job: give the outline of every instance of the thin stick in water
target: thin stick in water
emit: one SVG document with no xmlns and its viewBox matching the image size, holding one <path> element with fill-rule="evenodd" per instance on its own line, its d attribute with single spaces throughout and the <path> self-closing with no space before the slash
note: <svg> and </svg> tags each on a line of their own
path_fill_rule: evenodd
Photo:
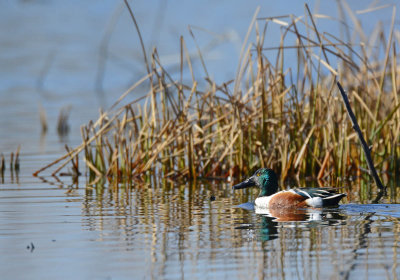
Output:
<svg viewBox="0 0 400 280">
<path fill-rule="evenodd" d="M 355 116 L 352 110 L 346 94 L 344 90 L 339 82 L 337 82 L 341 95 L 345 104 L 346 109 L 351 120 L 353 127 L 353 128 L 356 132 L 361 143 L 363 150 L 365 154 L 370 173 L 370 174 L 373 178 L 378 188 L 381 190 L 385 189 L 381 181 L 373 164 L 373 162 L 370 154 L 370 150 L 364 138 L 362 133 Z"/>
</svg>

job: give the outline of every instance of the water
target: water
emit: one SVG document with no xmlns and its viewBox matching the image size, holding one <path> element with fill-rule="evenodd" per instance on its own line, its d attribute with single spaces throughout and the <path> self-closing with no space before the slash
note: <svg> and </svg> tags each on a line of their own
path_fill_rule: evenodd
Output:
<svg viewBox="0 0 400 280">
<path fill-rule="evenodd" d="M 80 142 L 79 125 L 96 118 L 99 107 L 108 108 L 125 89 L 145 73 L 138 42 L 129 17 L 121 4 L 114 1 L 67 1 L 2 1 L 0 5 L 0 91 L 0 149 L 9 164 L 11 152 L 21 145 L 20 174 L 12 173 L 8 167 L 0 186 L 0 272 L 3 279 L 283 279 L 398 279 L 400 274 L 399 259 L 400 204 L 397 185 L 391 181 L 393 188 L 378 204 L 371 204 L 376 194 L 349 193 L 348 200 L 340 208 L 280 214 L 280 222 L 264 213 L 256 213 L 247 202 L 253 200 L 255 193 L 249 191 L 233 193 L 229 184 L 220 181 L 200 182 L 195 185 L 166 183 L 136 185 L 129 192 L 120 187 L 119 192 L 108 186 L 104 189 L 91 189 L 83 176 L 75 184 L 69 177 L 53 178 L 46 171 L 41 179 L 30 176 L 34 171 L 61 156 L 65 152 L 64 145 L 77 146 Z M 292 13 L 303 14 L 304 4 L 293 0 L 290 5 L 255 1 L 232 5 L 231 1 L 206 1 L 192 5 L 182 1 L 163 2 L 134 1 L 133 5 L 144 36 L 146 47 L 157 45 L 163 61 L 172 73 L 179 44 L 179 36 L 184 35 L 191 53 L 195 53 L 196 49 L 187 32 L 187 25 L 199 26 L 227 37 L 204 53 L 209 71 L 216 80 L 223 81 L 234 77 L 242 41 L 257 5 L 261 5 L 260 17 Z M 101 62 L 99 58 L 100 46 L 113 15 L 119 18 L 109 46 L 109 55 L 102 81 L 98 80 Z M 70 131 L 67 137 L 58 137 L 55 127 L 60 109 L 71 104 Z M 196 30 L 196 40 L 204 50 L 218 35 Z M 40 134 L 39 104 L 45 109 L 50 130 L 44 136 Z M 326 13 L 335 8 L 335 4 L 319 4 L 310 0 L 310 8 Z M 391 10 L 381 10 L 383 24 L 388 27 Z M 349 1 L 353 9 L 364 9 L 356 1 Z M 198 77 L 205 77 L 198 60 Z"/>
<path fill-rule="evenodd" d="M 41 278 L 56 279 L 147 279 L 151 278 L 162 279 L 283 279 L 355 279 L 362 275 L 372 279 L 396 279 L 400 275 L 399 254 L 400 204 L 361 205 L 349 203 L 338 208 L 296 212 L 295 221 L 280 222 L 264 214 L 257 214 L 249 207 L 234 207 L 252 196 L 232 193 L 227 185 L 220 182 L 210 185 L 178 186 L 162 189 L 139 185 L 130 192 L 106 190 L 102 193 L 82 187 L 61 187 L 31 182 L 23 186 L 11 185 L 2 186 L 0 200 L 0 242 L 1 246 L 0 269 L 5 279 L 36 279 Z M 209 199 L 213 195 L 215 200 Z"/>
</svg>

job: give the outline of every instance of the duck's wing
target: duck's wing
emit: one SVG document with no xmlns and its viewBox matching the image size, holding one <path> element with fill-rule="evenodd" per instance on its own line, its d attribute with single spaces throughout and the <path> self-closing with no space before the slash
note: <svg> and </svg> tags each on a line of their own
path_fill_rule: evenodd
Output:
<svg viewBox="0 0 400 280">
<path fill-rule="evenodd" d="M 338 193 L 335 189 L 329 188 L 297 188 L 289 190 L 308 199 L 311 201 L 316 200 L 316 201 L 322 199 L 322 205 L 325 206 L 333 206 L 338 204 L 339 202 L 346 194 L 340 193 Z"/>
<path fill-rule="evenodd" d="M 319 197 L 324 198 L 330 197 L 330 196 L 338 194 L 338 193 L 335 189 L 329 188 L 296 188 L 289 190 L 304 197 L 307 198 Z"/>
</svg>

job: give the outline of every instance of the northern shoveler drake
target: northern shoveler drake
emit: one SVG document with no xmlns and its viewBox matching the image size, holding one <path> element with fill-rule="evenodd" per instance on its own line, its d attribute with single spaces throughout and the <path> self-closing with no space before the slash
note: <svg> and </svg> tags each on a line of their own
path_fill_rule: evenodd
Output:
<svg viewBox="0 0 400 280">
<path fill-rule="evenodd" d="M 253 176 L 238 184 L 233 186 L 233 189 L 241 189 L 254 186 L 260 187 L 261 191 L 255 202 L 255 207 L 272 208 L 301 208 L 310 207 L 319 208 L 327 206 L 337 206 L 339 202 L 347 194 L 337 193 L 334 189 L 328 188 L 297 188 L 278 192 L 278 178 L 275 172 L 271 169 L 266 168 L 258 169 Z"/>
</svg>

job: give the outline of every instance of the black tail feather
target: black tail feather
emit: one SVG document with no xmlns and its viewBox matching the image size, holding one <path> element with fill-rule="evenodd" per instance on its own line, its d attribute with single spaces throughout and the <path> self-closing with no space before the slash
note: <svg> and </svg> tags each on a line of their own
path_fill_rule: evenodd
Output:
<svg viewBox="0 0 400 280">
<path fill-rule="evenodd" d="M 323 198 L 323 206 L 337 206 L 341 199 L 346 196 L 346 194 L 340 193 L 338 194 L 337 194 Z"/>
</svg>

